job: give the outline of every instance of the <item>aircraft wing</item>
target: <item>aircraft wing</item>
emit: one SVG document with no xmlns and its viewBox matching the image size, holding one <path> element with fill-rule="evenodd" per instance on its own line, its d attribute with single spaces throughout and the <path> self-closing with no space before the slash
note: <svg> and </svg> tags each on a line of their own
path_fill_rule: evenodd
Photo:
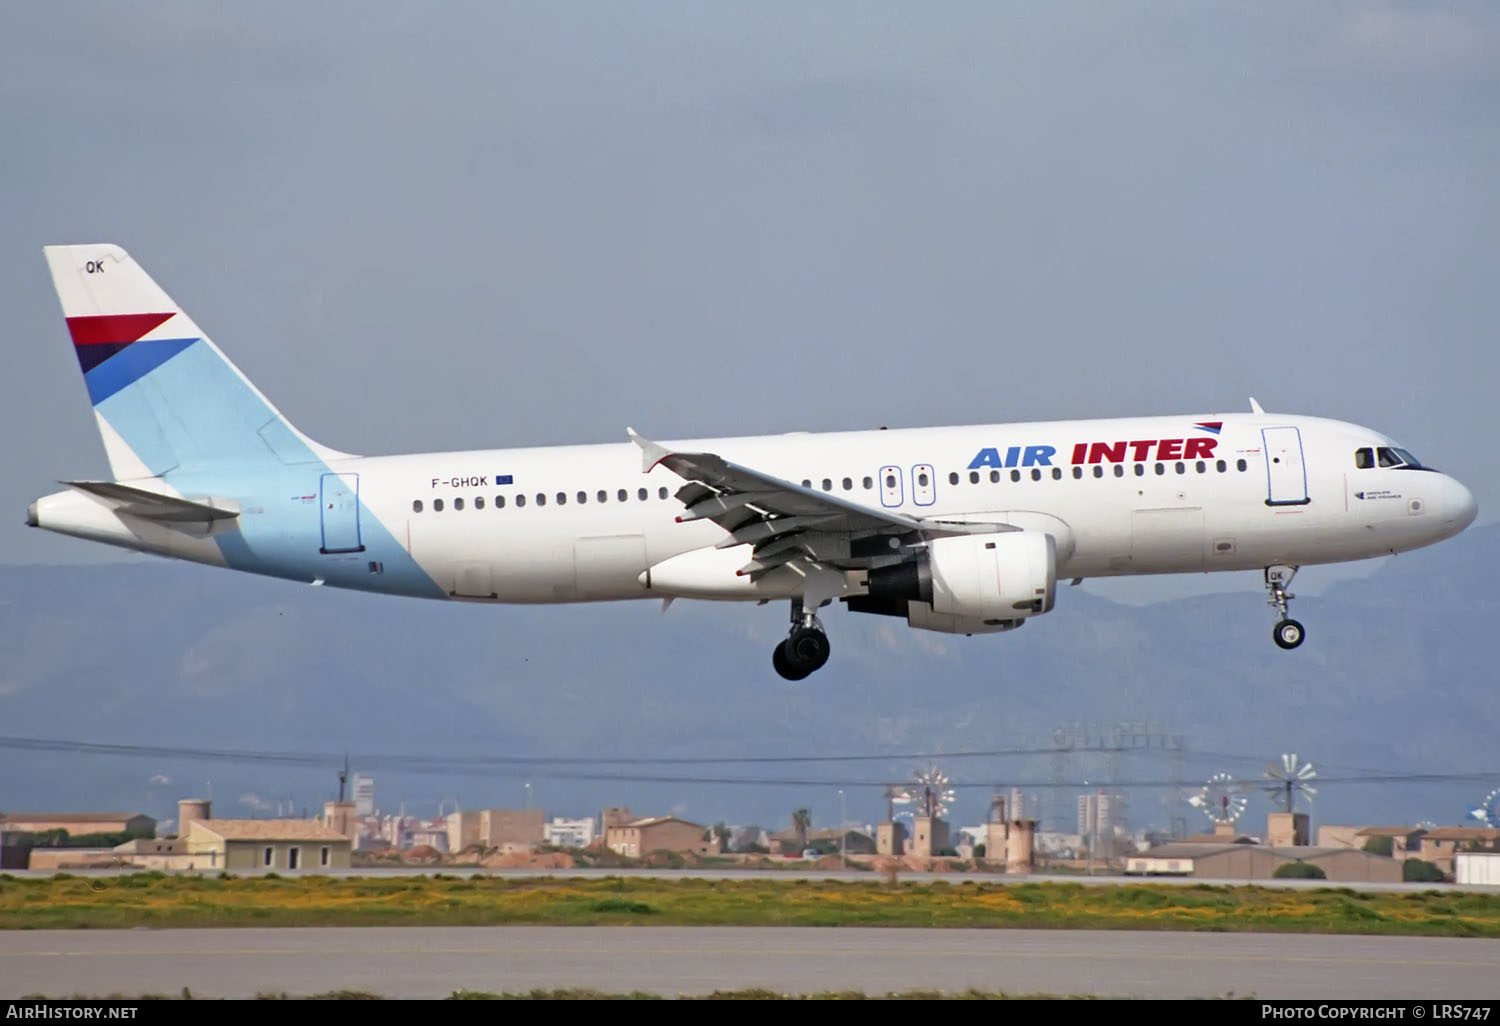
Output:
<svg viewBox="0 0 1500 1026">
<path fill-rule="evenodd" d="M 687 509 L 678 522 L 710 519 L 732 535 L 718 545 L 719 549 L 752 543 L 755 558 L 739 572 L 755 576 L 800 557 L 843 569 L 863 569 L 902 555 L 902 549 L 942 536 L 1017 530 L 1005 524 L 926 520 L 854 502 L 833 494 L 798 485 L 710 453 L 680 453 L 650 441 L 629 430 L 629 435 L 643 451 L 643 471 L 662 465 L 688 482 L 675 493 Z"/>
<path fill-rule="evenodd" d="M 115 482 L 93 481 L 65 481 L 61 483 L 102 501 L 116 512 L 152 520 L 176 523 L 207 523 L 218 520 L 232 519 L 239 516 L 239 510 L 213 504 L 224 500 L 195 501 L 162 494 Z"/>
</svg>

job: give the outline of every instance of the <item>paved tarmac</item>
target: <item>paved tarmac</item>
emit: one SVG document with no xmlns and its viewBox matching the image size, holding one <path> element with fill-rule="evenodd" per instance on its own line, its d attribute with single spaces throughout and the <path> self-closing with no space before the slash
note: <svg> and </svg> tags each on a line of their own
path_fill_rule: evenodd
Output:
<svg viewBox="0 0 1500 1026">
<path fill-rule="evenodd" d="M 144 930 L 0 931 L 0 998 L 175 994 L 187 987 L 195 997 L 251 997 L 264 992 L 308 995 L 346 987 L 394 998 L 437 998 L 461 989 L 496 991 L 584 987 L 613 992 L 644 990 L 675 996 L 758 986 L 789 993 L 850 989 L 875 994 L 918 988 L 957 991 L 972 987 L 1011 993 L 1172 998 L 1240 996 L 1295 999 L 1346 998 L 1472 1000 L 1500 998 L 1500 940 L 1481 939 L 1062 930 L 650 927 L 461 927 L 453 928 L 331 928 Z"/>
</svg>

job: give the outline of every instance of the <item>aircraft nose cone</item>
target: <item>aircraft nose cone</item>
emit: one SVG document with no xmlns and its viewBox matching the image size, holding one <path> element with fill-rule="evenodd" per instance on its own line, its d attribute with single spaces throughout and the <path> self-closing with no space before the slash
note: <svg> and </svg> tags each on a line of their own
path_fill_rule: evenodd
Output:
<svg viewBox="0 0 1500 1026">
<path fill-rule="evenodd" d="M 1461 530 L 1473 522 L 1477 515 L 1477 502 L 1469 489 L 1457 480 L 1449 478 L 1449 488 L 1448 509 L 1454 524 Z"/>
</svg>

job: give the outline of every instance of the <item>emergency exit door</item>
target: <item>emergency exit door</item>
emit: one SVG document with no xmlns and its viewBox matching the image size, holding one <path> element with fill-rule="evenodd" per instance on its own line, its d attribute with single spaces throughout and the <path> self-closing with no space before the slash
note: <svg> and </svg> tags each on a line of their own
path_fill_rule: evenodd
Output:
<svg viewBox="0 0 1500 1026">
<path fill-rule="evenodd" d="M 321 540 L 320 552 L 327 554 L 359 552 L 363 550 L 359 522 L 358 475 L 323 474 L 321 478 L 320 494 Z"/>
<path fill-rule="evenodd" d="M 1310 501 L 1307 491 L 1307 480 L 1299 429 L 1293 427 L 1262 429 L 1263 447 L 1268 479 L 1268 492 L 1267 505 L 1273 506 L 1306 504 Z"/>
</svg>

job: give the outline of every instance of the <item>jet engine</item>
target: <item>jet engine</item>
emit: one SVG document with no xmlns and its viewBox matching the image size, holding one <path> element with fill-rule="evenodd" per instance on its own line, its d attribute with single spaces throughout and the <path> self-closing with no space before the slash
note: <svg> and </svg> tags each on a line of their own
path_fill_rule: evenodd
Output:
<svg viewBox="0 0 1500 1026">
<path fill-rule="evenodd" d="M 846 599 L 852 611 L 905 616 L 912 627 L 951 633 L 985 633 L 1015 629 L 1027 618 L 1050 611 L 1054 606 L 1056 582 L 1056 542 L 1051 535 L 1033 530 L 965 535 L 932 540 L 916 559 L 870 571 L 865 595 Z"/>
</svg>

